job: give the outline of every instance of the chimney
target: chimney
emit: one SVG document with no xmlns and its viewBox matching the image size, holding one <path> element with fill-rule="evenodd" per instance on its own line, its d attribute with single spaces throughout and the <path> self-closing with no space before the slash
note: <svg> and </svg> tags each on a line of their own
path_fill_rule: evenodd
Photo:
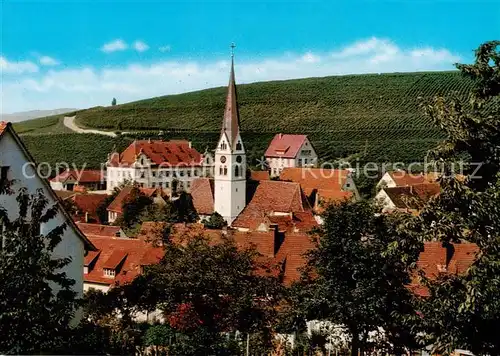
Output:
<svg viewBox="0 0 500 356">
<path fill-rule="evenodd" d="M 188 147 L 191 148 L 192 148 L 192 142 L 190 141 L 188 141 Z"/>
<path fill-rule="evenodd" d="M 89 221 L 89 216 L 88 212 L 85 212 L 85 222 L 88 223 Z"/>
<path fill-rule="evenodd" d="M 277 134 L 279 135 L 279 139 L 282 139 L 283 134 L 281 133 Z"/>
<path fill-rule="evenodd" d="M 148 143 L 151 143 L 151 138 L 148 138 Z"/>
</svg>

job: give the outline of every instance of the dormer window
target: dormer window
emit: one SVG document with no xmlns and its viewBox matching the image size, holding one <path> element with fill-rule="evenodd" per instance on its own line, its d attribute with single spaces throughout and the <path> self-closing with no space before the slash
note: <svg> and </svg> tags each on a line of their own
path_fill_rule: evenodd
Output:
<svg viewBox="0 0 500 356">
<path fill-rule="evenodd" d="M 240 141 L 238 141 L 238 143 L 236 145 L 236 150 L 242 150 L 242 145 Z"/>
<path fill-rule="evenodd" d="M 104 270 L 104 275 L 107 277 L 114 278 L 115 276 L 115 270 L 113 269 L 107 268 L 102 269 Z"/>
<path fill-rule="evenodd" d="M 227 149 L 227 145 L 225 141 L 224 140 L 221 144 L 221 148 L 222 150 L 226 150 Z"/>
</svg>

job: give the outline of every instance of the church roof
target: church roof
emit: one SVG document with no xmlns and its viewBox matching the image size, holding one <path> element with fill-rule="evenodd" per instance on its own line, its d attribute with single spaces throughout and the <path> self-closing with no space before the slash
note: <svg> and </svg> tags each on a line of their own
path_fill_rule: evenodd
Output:
<svg viewBox="0 0 500 356">
<path fill-rule="evenodd" d="M 203 215 L 211 215 L 214 211 L 214 183 L 213 179 L 207 178 L 196 178 L 191 183 L 190 192 L 192 199 L 194 207 L 198 214 Z"/>
<path fill-rule="evenodd" d="M 229 142 L 231 149 L 234 149 L 236 142 L 235 142 L 239 132 L 239 114 L 237 98 L 235 79 L 234 70 L 234 62 L 232 59 L 231 64 L 231 69 L 225 108 L 222 129 L 222 134 L 225 132 L 230 142 Z"/>
</svg>

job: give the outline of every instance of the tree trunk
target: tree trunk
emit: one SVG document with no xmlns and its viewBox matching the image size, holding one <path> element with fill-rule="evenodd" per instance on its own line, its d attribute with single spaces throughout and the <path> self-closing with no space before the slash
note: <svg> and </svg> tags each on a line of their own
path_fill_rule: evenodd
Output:
<svg viewBox="0 0 500 356">
<path fill-rule="evenodd" d="M 359 334 L 357 330 L 351 330 L 352 341 L 351 344 L 351 356 L 358 356 L 359 344 Z"/>
</svg>

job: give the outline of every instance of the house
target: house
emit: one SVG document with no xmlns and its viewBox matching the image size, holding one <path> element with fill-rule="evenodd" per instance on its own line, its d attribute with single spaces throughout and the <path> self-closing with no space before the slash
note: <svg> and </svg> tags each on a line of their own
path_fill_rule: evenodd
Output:
<svg viewBox="0 0 500 356">
<path fill-rule="evenodd" d="M 18 204 L 16 200 L 17 192 L 22 188 L 26 188 L 29 193 L 34 193 L 38 190 L 42 191 L 51 205 L 58 204 L 58 211 L 55 217 L 47 222 L 40 225 L 41 234 L 47 234 L 57 227 L 66 223 L 67 227 L 62 234 L 62 239 L 53 252 L 55 256 L 69 258 L 71 262 L 60 270 L 76 282 L 72 287 L 79 298 L 83 296 L 83 268 L 86 251 L 90 254 L 97 250 L 94 244 L 82 233 L 62 206 L 61 202 L 52 189 L 48 181 L 37 174 L 37 165 L 29 152 L 19 137 L 15 132 L 10 123 L 0 122 L 0 180 L 14 180 L 11 190 L 15 191 L 13 195 L 0 195 L 0 206 L 6 209 L 10 219 L 15 219 L 18 212 Z"/>
<path fill-rule="evenodd" d="M 74 191 L 68 191 L 60 190 L 55 192 L 56 194 L 61 200 L 71 202 L 77 210 L 72 215 L 74 221 L 77 221 L 89 223 L 104 223 L 101 221 L 97 211 L 100 205 L 104 202 L 108 195 L 104 194 L 81 193 Z"/>
<path fill-rule="evenodd" d="M 113 223 L 123 212 L 123 205 L 126 201 L 126 199 L 130 196 L 133 186 L 124 186 L 120 191 L 113 201 L 109 204 L 107 208 L 108 216 L 108 222 Z M 146 196 L 151 198 L 155 204 L 162 205 L 166 204 L 166 194 L 164 190 L 157 188 L 139 188 L 140 192 Z"/>
<path fill-rule="evenodd" d="M 146 188 L 156 188 L 172 190 L 184 190 L 189 192 L 191 183 L 196 177 L 213 176 L 213 160 L 210 154 L 203 155 L 191 146 L 191 142 L 180 140 L 163 141 L 159 140 L 134 140 L 122 153 L 114 152 L 109 155 L 106 163 L 107 171 L 106 180 L 108 192 L 127 182 L 135 182 L 140 186 Z"/>
<path fill-rule="evenodd" d="M 299 183 L 314 209 L 315 212 L 321 212 L 322 208 L 322 204 L 335 203 L 343 200 L 360 199 L 360 197 L 352 176 L 352 171 L 345 169 L 305 168 L 284 168 L 280 175 L 280 180 Z"/>
<path fill-rule="evenodd" d="M 282 170 L 287 167 L 314 167 L 317 163 L 318 157 L 314 148 L 306 135 L 282 134 L 280 133 L 275 135 L 268 147 L 264 155 L 270 170 L 271 177 L 275 177 L 279 176 Z"/>
<path fill-rule="evenodd" d="M 199 178 L 192 181 L 191 192 L 192 202 L 195 209 L 200 219 L 203 220 L 210 217 L 214 212 L 214 180 L 210 178 Z"/>
<path fill-rule="evenodd" d="M 274 181 L 270 180 L 260 182 L 252 198 L 249 203 L 237 217 L 231 226 L 240 231 L 268 231 L 272 225 L 276 224 L 286 230 L 306 232 L 318 225 L 314 217 L 312 209 L 304 193 L 301 188 L 300 184 L 291 182 Z"/>
<path fill-rule="evenodd" d="M 75 170 L 77 169 L 70 170 L 68 169 L 59 174 L 55 177 L 50 180 L 50 184 L 52 189 L 56 190 L 71 191 L 78 187 L 82 187 L 86 190 L 106 190 L 106 181 L 104 176 L 104 172 L 100 170 Z"/>
<path fill-rule="evenodd" d="M 95 289 L 106 292 L 114 286 L 120 285 L 131 282 L 136 277 L 143 272 L 144 266 L 150 265 L 159 262 L 163 256 L 164 252 L 162 247 L 157 247 L 143 239 L 125 238 L 115 236 L 97 235 L 87 235 L 98 250 L 90 252 L 85 258 L 83 269 L 84 285 L 84 290 Z"/>
<path fill-rule="evenodd" d="M 383 188 L 376 194 L 375 199 L 381 204 L 383 212 L 401 211 L 413 213 L 417 213 L 430 199 L 440 194 L 440 185 L 437 183 L 426 183 L 424 184 L 419 184 L 407 186 L 400 186 Z"/>
<path fill-rule="evenodd" d="M 263 180 L 270 180 L 270 178 L 269 171 L 259 171 L 251 170 L 249 179 L 256 182 L 259 182 Z"/>
</svg>

